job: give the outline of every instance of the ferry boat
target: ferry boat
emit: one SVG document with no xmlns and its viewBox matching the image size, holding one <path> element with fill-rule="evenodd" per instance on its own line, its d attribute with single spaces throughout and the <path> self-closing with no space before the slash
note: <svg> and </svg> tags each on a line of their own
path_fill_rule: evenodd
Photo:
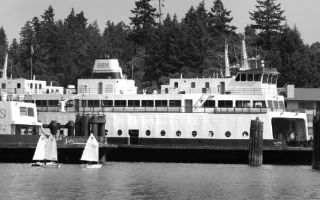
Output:
<svg viewBox="0 0 320 200">
<path fill-rule="evenodd" d="M 306 113 L 300 112 L 288 112 L 285 107 L 284 97 L 278 94 L 277 88 L 278 70 L 264 67 L 263 63 L 254 67 L 250 65 L 244 48 L 244 58 L 242 66 L 235 75 L 230 75 L 230 68 L 226 49 L 226 63 L 223 75 L 214 74 L 212 78 L 186 78 L 182 77 L 171 79 L 168 85 L 162 85 L 160 90 L 149 94 L 144 90 L 140 94 L 134 80 L 128 80 L 122 71 L 117 59 L 96 59 L 90 79 L 78 79 L 77 88 L 69 87 L 65 93 L 48 89 L 51 86 L 46 86 L 35 80 L 25 84 L 24 88 L 13 80 L 0 80 L 3 89 L 11 87 L 12 96 L 19 95 L 19 88 L 27 101 L 35 102 L 39 113 L 39 119 L 45 124 L 49 124 L 53 119 L 65 125 L 69 120 L 76 121 L 78 115 L 104 115 L 106 120 L 105 129 L 105 135 L 109 144 L 148 146 L 153 145 L 163 146 L 224 147 L 246 146 L 250 132 L 250 122 L 258 117 L 263 123 L 263 137 L 265 146 L 276 146 L 301 145 L 307 142 L 308 138 Z M 80 132 L 76 132 L 76 136 L 83 136 Z"/>
</svg>

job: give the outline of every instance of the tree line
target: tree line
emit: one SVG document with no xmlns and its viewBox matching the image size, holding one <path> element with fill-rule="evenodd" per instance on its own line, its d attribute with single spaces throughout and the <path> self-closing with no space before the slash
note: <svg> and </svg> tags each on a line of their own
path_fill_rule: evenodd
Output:
<svg viewBox="0 0 320 200">
<path fill-rule="evenodd" d="M 244 33 L 236 33 L 237 27 L 232 25 L 233 18 L 230 11 L 226 8 L 221 0 L 214 0 L 207 10 L 203 0 L 195 7 L 191 6 L 182 19 L 178 20 L 177 16 L 168 14 L 163 17 L 163 21 L 159 20 L 160 15 L 156 8 L 151 5 L 150 0 L 136 0 L 135 7 L 131 10 L 130 25 L 123 22 L 115 23 L 108 20 L 102 32 L 96 22 L 88 23 L 83 11 L 77 13 L 72 9 L 70 13 L 64 20 L 55 19 L 54 9 L 50 5 L 40 17 L 35 17 L 29 21 L 21 28 L 19 41 L 14 38 L 9 46 L 4 28 L 0 27 L 0 65 L 4 63 L 5 51 L 9 54 L 8 74 L 14 77 L 31 78 L 31 71 L 39 79 L 52 81 L 57 85 L 65 86 L 76 83 L 77 78 L 90 78 L 94 60 L 98 58 L 117 58 L 127 77 L 134 78 L 139 88 L 152 90 L 167 82 L 169 78 L 179 77 L 182 72 L 184 77 L 209 77 L 224 70 L 224 48 L 226 40 L 229 45 L 229 56 L 231 64 L 241 62 L 241 52 L 239 48 L 241 41 L 245 36 L 249 57 L 259 56 L 265 60 L 266 66 L 277 68 L 281 75 L 278 83 L 279 87 L 289 84 L 294 84 L 298 87 L 319 87 L 320 80 L 320 42 L 310 45 L 304 44 L 297 27 L 291 27 L 286 24 L 285 12 L 276 0 L 256 0 L 256 8 L 249 13 L 252 24 L 247 25 Z"/>
</svg>

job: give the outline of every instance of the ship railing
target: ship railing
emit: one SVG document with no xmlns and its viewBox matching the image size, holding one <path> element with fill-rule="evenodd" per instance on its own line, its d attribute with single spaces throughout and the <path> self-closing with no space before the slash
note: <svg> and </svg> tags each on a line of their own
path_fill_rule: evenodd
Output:
<svg viewBox="0 0 320 200">
<path fill-rule="evenodd" d="M 85 144 L 87 141 L 89 137 L 90 136 L 62 136 L 64 137 L 60 137 L 56 138 L 58 143 L 69 144 Z M 96 138 L 98 142 L 99 143 L 103 144 L 107 143 L 107 138 L 104 136 L 96 136 Z"/>
<path fill-rule="evenodd" d="M 271 88 L 255 88 L 235 87 L 228 87 L 223 90 L 219 88 L 167 88 L 163 90 L 162 88 L 161 93 L 164 94 L 180 94 L 200 93 L 213 94 L 221 94 L 240 95 L 277 95 L 277 89 Z"/>
</svg>

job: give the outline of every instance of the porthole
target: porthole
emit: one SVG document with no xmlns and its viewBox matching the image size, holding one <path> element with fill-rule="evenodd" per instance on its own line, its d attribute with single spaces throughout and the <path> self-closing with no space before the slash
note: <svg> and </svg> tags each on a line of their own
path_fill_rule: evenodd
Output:
<svg viewBox="0 0 320 200">
<path fill-rule="evenodd" d="M 151 131 L 150 130 L 146 130 L 146 136 L 150 136 L 151 135 Z"/>
<path fill-rule="evenodd" d="M 176 136 L 180 137 L 181 135 L 181 131 L 179 130 L 176 131 Z"/>
<path fill-rule="evenodd" d="M 214 132 L 213 131 L 209 131 L 209 137 L 213 137 L 214 136 Z"/>
<path fill-rule="evenodd" d="M 192 136 L 195 137 L 197 136 L 197 131 L 192 131 Z"/>
<path fill-rule="evenodd" d="M 161 130 L 160 134 L 162 135 L 160 136 L 165 136 L 166 132 L 163 130 Z"/>
<path fill-rule="evenodd" d="M 247 131 L 244 131 L 242 134 L 243 137 L 246 138 L 250 135 L 249 134 Z"/>
<path fill-rule="evenodd" d="M 118 135 L 121 136 L 122 134 L 122 130 L 118 130 Z"/>
<path fill-rule="evenodd" d="M 231 136 L 231 132 L 230 131 L 226 131 L 225 134 L 226 137 L 230 137 Z"/>
</svg>

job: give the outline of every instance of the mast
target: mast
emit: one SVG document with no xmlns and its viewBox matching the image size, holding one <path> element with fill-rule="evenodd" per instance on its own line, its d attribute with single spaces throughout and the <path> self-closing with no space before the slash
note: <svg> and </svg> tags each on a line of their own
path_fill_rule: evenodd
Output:
<svg viewBox="0 0 320 200">
<path fill-rule="evenodd" d="M 242 53 L 242 63 L 243 61 L 242 65 L 244 66 L 242 66 L 244 70 L 248 70 L 249 68 L 248 59 L 246 47 L 245 40 L 245 35 L 242 40 L 242 49 L 241 47 Z"/>
<path fill-rule="evenodd" d="M 228 54 L 228 47 L 227 40 L 225 40 L 225 77 L 229 77 L 230 75 L 230 68 Z"/>
</svg>

